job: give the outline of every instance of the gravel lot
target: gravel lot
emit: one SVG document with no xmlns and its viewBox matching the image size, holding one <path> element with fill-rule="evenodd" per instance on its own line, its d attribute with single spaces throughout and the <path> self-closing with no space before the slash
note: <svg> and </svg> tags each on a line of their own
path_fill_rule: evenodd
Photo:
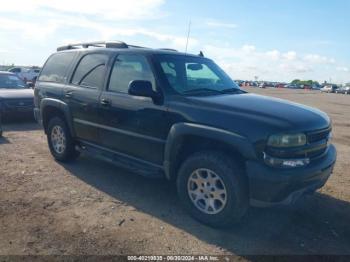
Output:
<svg viewBox="0 0 350 262">
<path fill-rule="evenodd" d="M 19 254 L 178 254 L 235 254 L 249 259 L 248 255 L 261 254 L 350 254 L 350 103 L 350 96 L 333 94 L 322 94 L 313 91 L 245 88 L 249 91 L 287 99 L 319 108 L 331 116 L 334 127 L 334 139 L 338 152 L 338 159 L 333 175 L 324 188 L 314 195 L 305 197 L 292 206 L 266 209 L 251 209 L 240 225 L 228 230 L 215 230 L 199 224 L 187 215 L 179 205 L 174 186 L 165 181 L 147 179 L 119 169 L 112 165 L 83 155 L 74 163 L 67 165 L 58 164 L 51 158 L 43 131 L 34 122 L 4 124 L 4 138 L 0 138 L 0 255 Z"/>
</svg>

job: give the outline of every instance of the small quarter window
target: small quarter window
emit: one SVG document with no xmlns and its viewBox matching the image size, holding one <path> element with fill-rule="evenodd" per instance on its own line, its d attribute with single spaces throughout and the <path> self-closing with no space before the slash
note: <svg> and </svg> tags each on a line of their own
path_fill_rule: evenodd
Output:
<svg viewBox="0 0 350 262">
<path fill-rule="evenodd" d="M 106 63 L 109 56 L 102 54 L 88 54 L 82 58 L 78 65 L 76 69 L 72 80 L 72 84 L 79 85 L 83 87 L 94 88 L 101 88 L 104 82 Z"/>
</svg>

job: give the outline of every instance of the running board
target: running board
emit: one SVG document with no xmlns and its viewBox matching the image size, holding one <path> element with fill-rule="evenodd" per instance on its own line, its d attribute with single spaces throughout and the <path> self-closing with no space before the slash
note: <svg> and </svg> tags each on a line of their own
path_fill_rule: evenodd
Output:
<svg viewBox="0 0 350 262">
<path fill-rule="evenodd" d="M 110 150 L 88 142 L 83 141 L 79 141 L 80 146 L 77 146 L 77 150 L 83 153 L 86 153 L 92 156 L 108 162 L 113 164 L 119 167 L 135 173 L 149 178 L 165 178 L 163 167 L 146 161 L 140 160 L 134 157 L 127 156 L 127 155 Z"/>
</svg>

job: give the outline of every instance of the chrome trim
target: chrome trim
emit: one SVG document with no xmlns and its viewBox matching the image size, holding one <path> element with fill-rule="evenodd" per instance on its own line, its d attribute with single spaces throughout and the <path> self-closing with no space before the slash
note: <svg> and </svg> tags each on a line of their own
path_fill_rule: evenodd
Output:
<svg viewBox="0 0 350 262">
<path fill-rule="evenodd" d="M 88 121 L 75 118 L 74 117 L 74 122 L 86 125 L 92 126 L 103 129 L 118 133 L 144 139 L 149 140 L 151 140 L 158 143 L 165 143 L 165 140 L 164 140 L 157 138 L 140 134 L 138 133 L 123 130 L 109 126 L 99 124 Z"/>
</svg>

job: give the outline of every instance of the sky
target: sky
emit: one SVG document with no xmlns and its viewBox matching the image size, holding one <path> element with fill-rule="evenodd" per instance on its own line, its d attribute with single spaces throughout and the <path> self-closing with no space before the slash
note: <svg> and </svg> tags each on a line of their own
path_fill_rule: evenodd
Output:
<svg viewBox="0 0 350 262">
<path fill-rule="evenodd" d="M 340 83 L 350 82 L 350 1 L 346 0 L 219 0 L 215 1 L 203 0 L 100 0 L 96 1 L 76 0 L 20 0 L 14 1 L 0 0 L 0 64 L 42 65 L 50 54 L 60 45 L 77 42 L 103 40 L 121 40 L 127 43 L 155 48 L 174 48 L 180 51 L 185 51 L 187 34 L 190 20 L 191 26 L 188 48 L 188 52 L 196 54 L 203 50 L 205 56 L 214 60 L 235 79 L 281 81 L 289 82 L 294 79 L 325 81 Z"/>
</svg>

